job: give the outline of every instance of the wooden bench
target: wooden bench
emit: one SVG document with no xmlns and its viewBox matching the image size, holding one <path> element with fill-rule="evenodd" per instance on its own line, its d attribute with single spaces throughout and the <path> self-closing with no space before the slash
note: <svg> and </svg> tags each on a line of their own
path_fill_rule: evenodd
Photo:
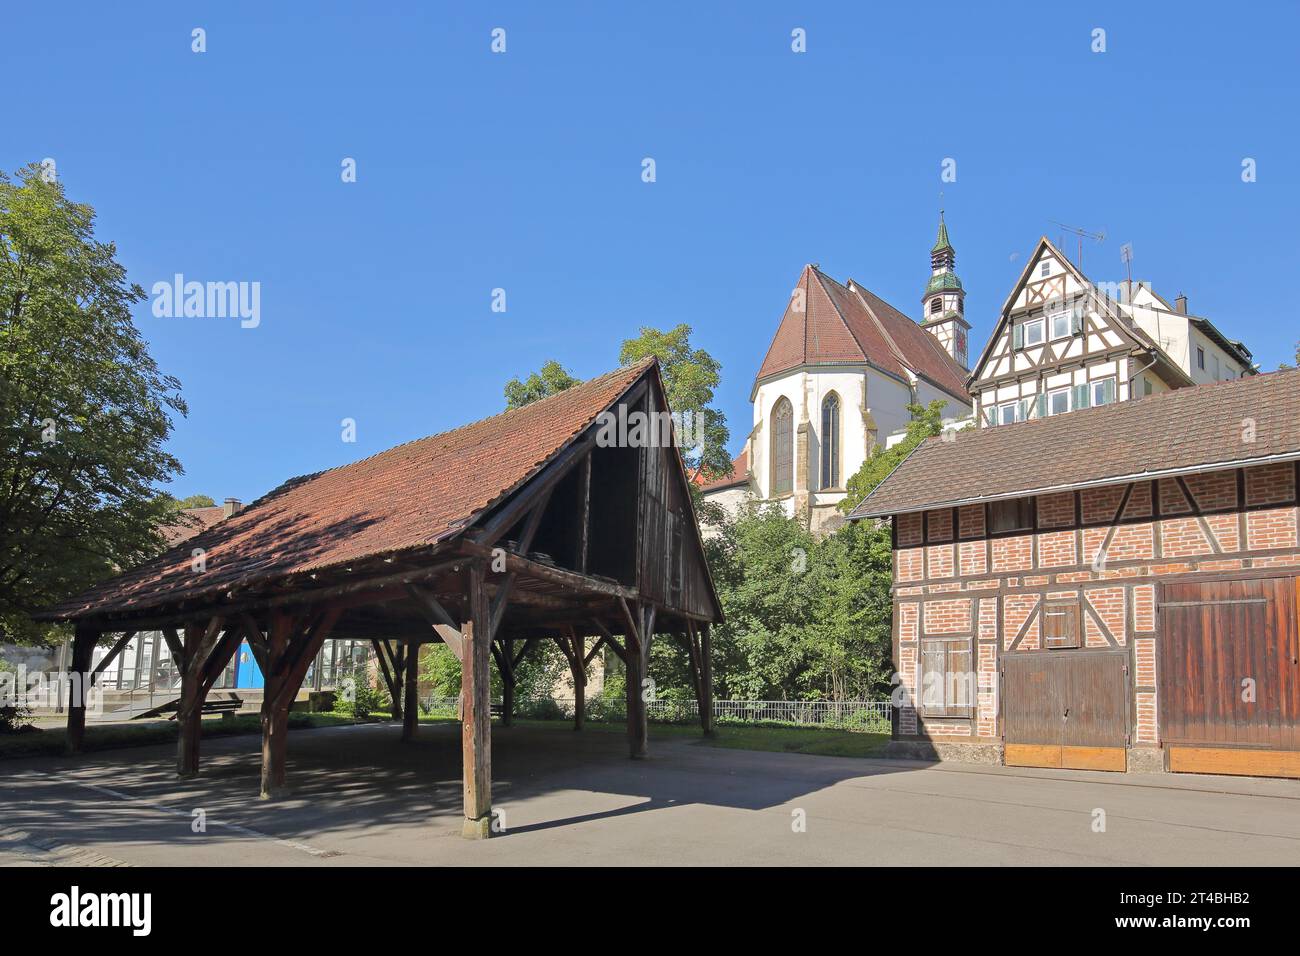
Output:
<svg viewBox="0 0 1300 956">
<path fill-rule="evenodd" d="M 222 698 L 214 700 L 205 701 L 200 714 L 207 715 L 219 714 L 225 720 L 232 720 L 241 707 L 243 702 L 237 698 Z M 172 712 L 169 720 L 176 720 L 179 712 L 178 706 Z"/>
</svg>

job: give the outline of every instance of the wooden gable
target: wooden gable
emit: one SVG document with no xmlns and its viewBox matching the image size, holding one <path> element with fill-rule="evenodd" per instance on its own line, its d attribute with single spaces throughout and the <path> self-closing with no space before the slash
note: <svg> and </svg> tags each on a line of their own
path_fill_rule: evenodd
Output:
<svg viewBox="0 0 1300 956">
<path fill-rule="evenodd" d="M 1004 304 L 998 321 L 981 356 L 973 368 L 968 384 L 973 392 L 983 387 L 1039 376 L 1067 364 L 1083 364 L 1145 346 L 1118 316 L 1114 307 L 1050 241 L 1043 237 Z M 1065 335 L 1053 335 L 1054 319 L 1069 330 Z M 1038 335 L 1030 333 L 1029 323 L 1041 323 Z"/>
</svg>

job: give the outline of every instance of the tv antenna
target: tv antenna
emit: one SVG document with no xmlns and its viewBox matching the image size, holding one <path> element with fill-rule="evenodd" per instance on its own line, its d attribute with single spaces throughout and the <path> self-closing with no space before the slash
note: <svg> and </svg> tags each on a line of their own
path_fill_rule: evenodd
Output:
<svg viewBox="0 0 1300 956">
<path fill-rule="evenodd" d="M 1106 237 L 1105 232 L 1095 233 L 1077 227 L 1073 227 L 1057 221 L 1052 222 L 1063 230 L 1076 236 L 1078 241 L 1078 250 L 1076 262 L 1077 267 L 1082 271 L 1083 242 L 1085 238 L 1103 243 Z"/>
</svg>

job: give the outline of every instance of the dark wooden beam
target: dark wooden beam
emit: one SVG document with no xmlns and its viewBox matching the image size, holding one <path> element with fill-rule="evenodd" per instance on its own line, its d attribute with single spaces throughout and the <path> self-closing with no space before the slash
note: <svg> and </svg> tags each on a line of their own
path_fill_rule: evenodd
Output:
<svg viewBox="0 0 1300 956">
<path fill-rule="evenodd" d="M 492 640 L 490 629 L 490 606 L 487 598 L 483 562 L 476 562 L 468 572 L 469 614 L 463 628 L 464 657 L 462 671 L 462 750 L 464 817 L 462 836 L 481 840 L 491 835 L 491 772 L 490 651 Z"/>
<path fill-rule="evenodd" d="M 72 646 L 72 658 L 69 664 L 69 686 L 70 696 L 67 717 L 66 741 L 68 752 L 75 754 L 81 751 L 84 739 L 86 705 L 90 682 L 88 677 L 94 650 L 101 635 L 97 629 L 79 622 L 75 628 Z"/>
<path fill-rule="evenodd" d="M 506 569 L 528 577 L 547 582 L 578 593 L 595 594 L 610 597 L 635 600 L 638 595 L 636 589 L 615 583 L 602 580 L 570 570 L 541 564 L 515 554 L 507 552 L 505 556 Z M 492 550 L 466 540 L 461 546 L 467 555 L 488 560 L 492 559 Z"/>
<path fill-rule="evenodd" d="M 408 742 L 415 740 L 417 735 L 419 710 L 418 698 L 419 656 L 420 641 L 412 640 L 406 644 L 402 664 L 402 672 L 405 679 L 405 702 L 402 717 L 403 721 L 402 740 Z"/>
<path fill-rule="evenodd" d="M 89 684 L 93 686 L 102 672 L 119 656 L 137 632 L 133 631 L 126 631 L 112 646 L 107 654 L 94 669 L 89 678 Z"/>
<path fill-rule="evenodd" d="M 485 522 L 481 529 L 473 535 L 473 541 L 480 546 L 491 547 L 512 527 L 517 523 L 540 496 L 549 493 L 568 471 L 595 447 L 595 433 L 591 432 L 563 451 L 524 486 L 516 496 Z"/>
<path fill-rule="evenodd" d="M 202 708 L 207 689 L 203 681 L 209 657 L 216 649 L 223 632 L 224 618 L 214 614 L 203 627 L 198 622 L 187 625 L 182 649 L 184 664 L 181 674 L 181 694 L 177 709 L 177 720 L 179 727 L 177 758 L 177 772 L 180 777 L 194 776 L 198 771 Z"/>
<path fill-rule="evenodd" d="M 464 664 L 463 633 L 460 626 L 431 592 L 426 589 L 409 584 L 407 590 L 430 625 L 461 663 Z"/>
<path fill-rule="evenodd" d="M 699 627 L 699 654 L 701 674 L 701 695 L 699 701 L 699 706 L 703 731 L 706 736 L 712 736 L 714 731 L 711 649 L 711 624 L 705 623 Z"/>
<path fill-rule="evenodd" d="M 390 694 L 391 712 L 393 718 L 398 720 L 402 719 L 401 703 L 402 691 L 401 679 L 402 673 L 402 664 L 397 658 L 390 643 L 373 637 L 371 643 L 377 659 L 381 673 Z"/>
<path fill-rule="evenodd" d="M 585 717 L 585 690 L 587 681 L 586 668 L 586 659 L 584 655 L 584 638 L 578 634 L 576 628 L 570 626 L 567 630 L 567 638 L 556 638 L 569 663 L 574 691 L 574 731 L 582 731 Z"/>
<path fill-rule="evenodd" d="M 589 567 L 591 487 L 592 463 L 592 455 L 588 454 L 583 461 L 580 482 L 580 492 L 581 500 L 580 504 L 579 525 L 578 570 L 584 574 L 588 573 Z"/>
</svg>

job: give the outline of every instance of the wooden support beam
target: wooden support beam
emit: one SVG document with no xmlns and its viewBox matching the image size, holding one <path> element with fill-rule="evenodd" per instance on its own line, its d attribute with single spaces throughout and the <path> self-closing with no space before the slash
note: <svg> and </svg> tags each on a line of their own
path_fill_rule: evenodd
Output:
<svg viewBox="0 0 1300 956">
<path fill-rule="evenodd" d="M 701 675 L 701 695 L 698 703 L 703 731 L 706 736 L 712 736 L 714 732 L 713 697 L 711 650 L 711 624 L 705 623 L 699 626 L 699 652 Z"/>
<path fill-rule="evenodd" d="M 426 620 L 460 662 L 464 664 L 463 636 L 459 625 L 429 590 L 413 585 L 408 585 L 407 590 Z"/>
<path fill-rule="evenodd" d="M 163 627 L 161 632 L 168 647 L 171 652 L 173 661 L 178 671 L 184 672 L 186 658 L 184 646 L 181 642 L 176 629 L 172 627 Z"/>
<path fill-rule="evenodd" d="M 554 584 L 575 592 L 624 599 L 634 599 L 638 596 L 635 588 L 603 580 L 562 568 L 541 564 L 515 554 L 507 552 L 505 556 L 506 569 L 539 580 Z M 468 555 L 490 561 L 493 550 L 466 540 L 461 546 Z"/>
<path fill-rule="evenodd" d="M 93 686 L 102 672 L 119 656 L 135 635 L 137 631 L 126 631 L 112 646 L 110 650 L 95 668 L 89 677 L 89 685 Z"/>
<path fill-rule="evenodd" d="M 565 475 L 595 447 L 595 433 L 593 431 L 563 451 L 535 477 L 529 481 L 530 488 L 528 495 L 521 495 L 506 504 L 484 524 L 482 529 L 473 536 L 476 543 L 489 549 L 529 510 L 540 494 L 548 494 Z"/>
<path fill-rule="evenodd" d="M 591 493 L 592 455 L 588 454 L 583 459 L 580 483 L 580 501 L 578 559 L 577 566 L 579 571 L 586 574 L 589 569 Z"/>
<path fill-rule="evenodd" d="M 538 643 L 539 638 L 533 637 L 524 641 L 521 649 L 514 657 L 512 663 L 512 668 L 517 669 L 530 650 Z"/>
<path fill-rule="evenodd" d="M 569 663 L 574 691 L 574 730 L 580 732 L 583 728 L 585 713 L 585 690 L 587 682 L 585 650 L 585 639 L 570 625 L 567 629 L 567 637 L 557 637 L 556 640 Z"/>
<path fill-rule="evenodd" d="M 224 618 L 215 614 L 203 625 L 196 623 L 186 625 L 183 646 L 184 667 L 182 671 L 181 692 L 176 718 L 179 726 L 177 758 L 177 775 L 183 777 L 193 776 L 198 772 L 202 709 L 208 686 L 204 680 L 210 655 L 216 651 L 223 632 Z"/>
<path fill-rule="evenodd" d="M 401 666 L 401 671 L 405 679 L 405 703 L 402 715 L 403 727 L 401 739 L 408 742 L 416 739 L 418 728 L 419 705 L 418 700 L 419 654 L 420 643 L 415 640 L 408 642 L 404 650 Z"/>
<path fill-rule="evenodd" d="M 286 669 L 284 665 L 290 641 L 301 622 L 290 613 L 282 610 L 272 613 L 266 639 L 267 647 L 267 665 L 264 671 L 264 694 L 261 714 L 262 734 L 262 759 L 260 795 L 262 799 L 269 799 L 282 793 L 285 785 L 284 765 L 287 752 L 287 712 L 282 725 L 276 706 L 276 699 L 285 679 Z"/>
<path fill-rule="evenodd" d="M 279 610 L 272 615 L 269 654 L 270 671 L 266 676 L 262 717 L 263 733 L 263 756 L 261 781 L 261 795 L 265 800 L 286 793 L 286 772 L 288 713 L 307 671 L 343 611 L 339 606 L 331 606 L 314 615 L 295 617 Z"/>
<path fill-rule="evenodd" d="M 381 673 L 390 694 L 390 713 L 394 720 L 402 720 L 402 657 L 403 651 L 394 649 L 392 642 L 372 638 L 371 643 L 377 659 Z"/>
<path fill-rule="evenodd" d="M 468 571 L 469 613 L 463 628 L 464 654 L 462 672 L 462 738 L 464 817 L 462 835 L 467 838 L 487 838 L 491 832 L 491 775 L 490 650 L 493 636 L 490 630 L 490 608 L 487 598 L 483 564 L 477 561 Z"/>
<path fill-rule="evenodd" d="M 513 642 L 509 637 L 494 640 L 493 651 L 502 681 L 503 698 L 502 715 L 502 725 L 508 727 L 513 726 L 515 680 L 513 651 L 511 646 Z"/>
<path fill-rule="evenodd" d="M 585 663 L 589 664 L 601 647 L 606 646 L 613 650 L 622 663 L 627 664 L 627 653 L 625 647 L 621 646 L 613 634 L 600 620 L 592 618 L 592 623 L 602 636 L 588 653 L 585 659 Z"/>
<path fill-rule="evenodd" d="M 637 616 L 640 620 L 635 620 L 630 610 L 624 602 L 629 624 L 625 649 L 627 728 L 630 758 L 642 759 L 647 755 L 648 717 L 643 682 L 646 678 L 648 656 L 646 632 L 652 620 L 652 609 L 638 604 Z"/>
<path fill-rule="evenodd" d="M 75 628 L 68 674 L 70 696 L 67 717 L 66 743 L 68 752 L 74 754 L 81 752 L 84 738 L 87 696 L 91 686 L 89 673 L 94 650 L 100 637 L 100 630 L 78 622 Z"/>
</svg>

